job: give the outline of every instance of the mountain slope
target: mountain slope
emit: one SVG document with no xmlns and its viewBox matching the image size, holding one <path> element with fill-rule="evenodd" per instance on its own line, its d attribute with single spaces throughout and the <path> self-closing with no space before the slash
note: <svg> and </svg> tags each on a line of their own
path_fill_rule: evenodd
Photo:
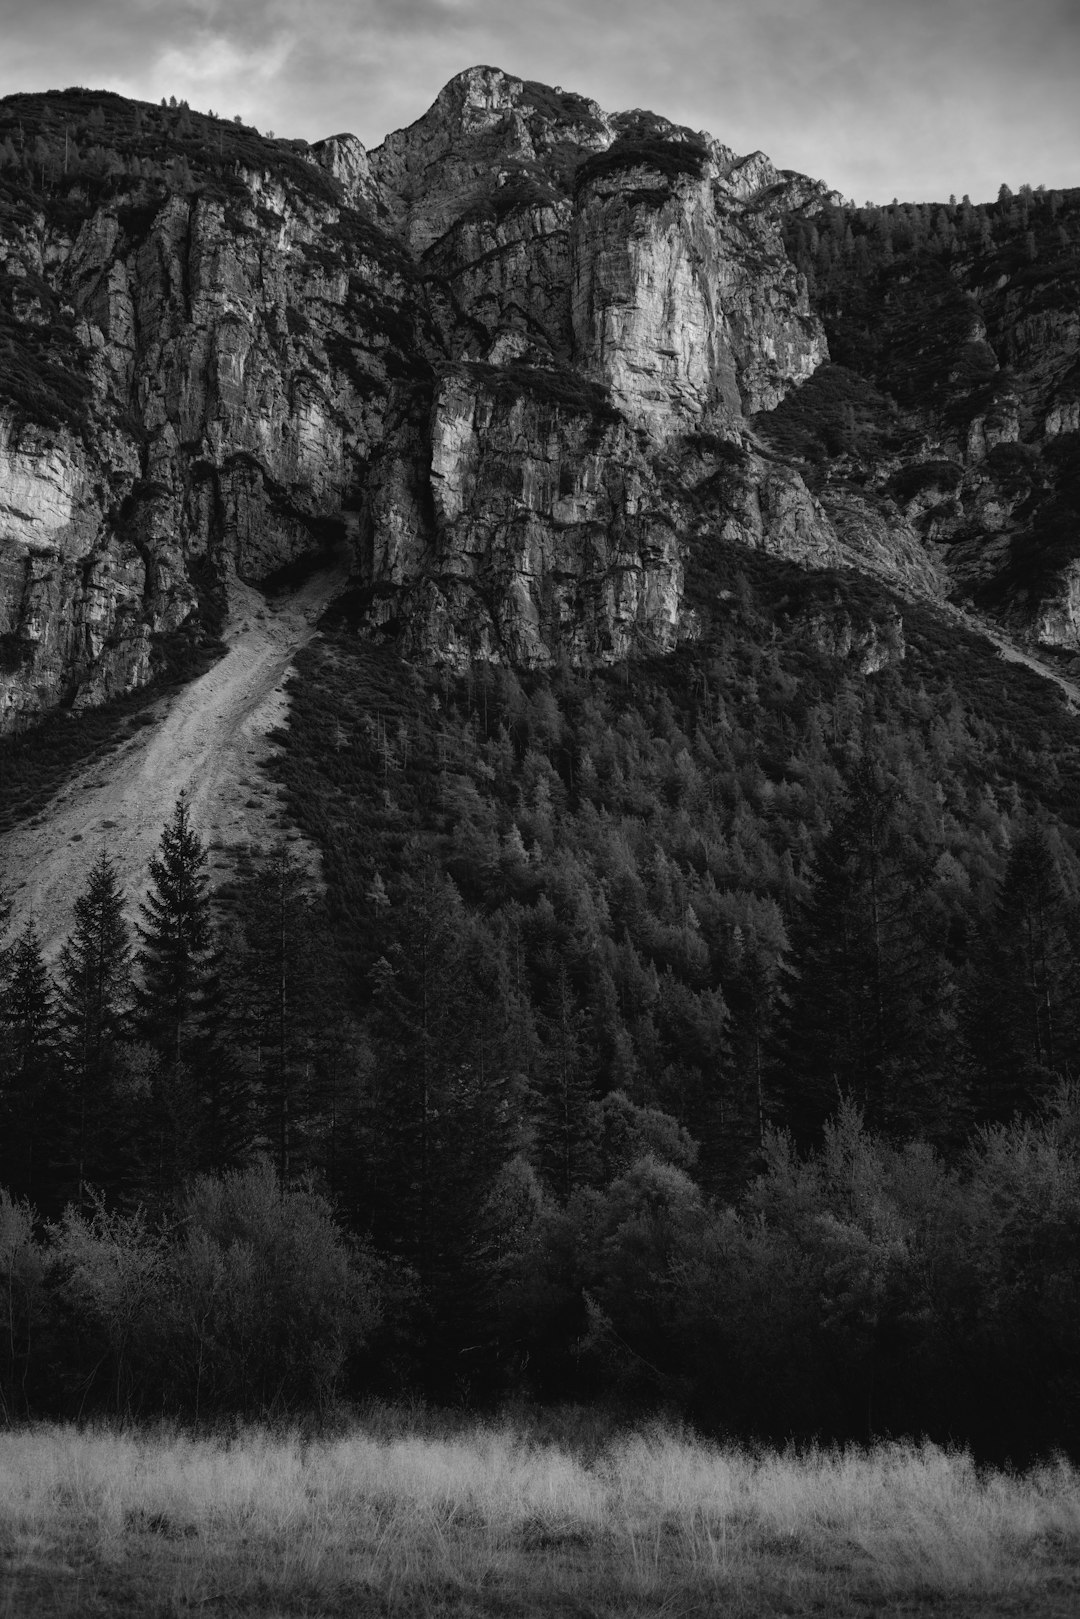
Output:
<svg viewBox="0 0 1080 1619">
<path fill-rule="evenodd" d="M 0 854 L 0 888 L 11 896 L 16 927 L 32 917 L 46 957 L 53 958 L 69 933 L 71 899 L 85 890 L 91 868 L 105 846 L 125 874 L 133 903 L 146 894 L 149 858 L 156 855 L 165 812 L 183 792 L 212 850 L 214 864 L 231 870 L 230 856 L 253 843 L 266 846 L 282 835 L 281 814 L 273 785 L 263 774 L 271 749 L 267 734 L 288 721 L 285 687 L 294 656 L 315 634 L 315 622 L 344 581 L 344 573 L 330 569 L 316 574 L 297 591 L 268 602 L 258 592 L 235 581 L 230 589 L 230 619 L 224 656 L 201 676 L 160 703 L 119 749 L 77 771 L 43 814 L 17 826 L 5 836 Z"/>
</svg>

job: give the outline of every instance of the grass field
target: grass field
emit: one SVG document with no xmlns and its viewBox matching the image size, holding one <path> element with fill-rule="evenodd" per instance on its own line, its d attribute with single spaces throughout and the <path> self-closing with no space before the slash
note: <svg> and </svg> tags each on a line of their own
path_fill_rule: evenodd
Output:
<svg viewBox="0 0 1080 1619">
<path fill-rule="evenodd" d="M 1080 1474 L 1061 1462 L 1021 1476 L 978 1472 L 966 1457 L 923 1445 L 779 1455 L 713 1447 L 685 1434 L 654 1427 L 593 1443 L 537 1438 L 513 1423 L 440 1429 L 375 1415 L 347 1436 L 317 1441 L 251 1429 L 232 1439 L 42 1426 L 0 1435 L 0 1615 L 7 1619 L 257 1615 L 259 1619 L 329 1615 L 581 1616 L 772 1615 L 1004 1615 L 1073 1616 L 1080 1612 Z"/>
</svg>

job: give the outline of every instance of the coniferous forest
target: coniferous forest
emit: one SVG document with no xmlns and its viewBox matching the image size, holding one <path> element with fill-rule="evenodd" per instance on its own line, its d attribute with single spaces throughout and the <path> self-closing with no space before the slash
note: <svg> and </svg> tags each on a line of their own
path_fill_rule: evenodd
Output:
<svg viewBox="0 0 1080 1619">
<path fill-rule="evenodd" d="M 5 937 L 0 1152 L 0 1386 L 4 1414 L 297 1412 L 372 1393 L 488 1405 L 511 1396 L 677 1410 L 710 1433 L 778 1438 L 928 1435 L 1015 1460 L 1080 1445 L 1080 1101 L 1077 1096 L 1080 915 L 1075 724 L 1049 682 L 999 663 L 987 644 L 906 603 L 902 633 L 889 603 L 852 574 L 815 575 L 717 544 L 696 586 L 717 603 L 707 636 L 672 657 L 599 671 L 422 670 L 354 633 L 347 596 L 300 658 L 277 766 L 292 821 L 323 850 L 323 883 L 287 839 L 251 853 L 212 889 L 207 838 L 183 798 L 170 810 L 140 905 L 103 844 L 57 960 L 47 965 L 32 922 Z M 806 628 L 824 606 L 905 645 L 873 674 L 822 652 Z"/>
</svg>

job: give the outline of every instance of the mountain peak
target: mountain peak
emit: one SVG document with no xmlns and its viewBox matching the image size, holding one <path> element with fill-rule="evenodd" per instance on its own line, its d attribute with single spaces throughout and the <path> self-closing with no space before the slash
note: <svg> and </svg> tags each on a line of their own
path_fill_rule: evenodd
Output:
<svg viewBox="0 0 1080 1619">
<path fill-rule="evenodd" d="M 719 536 L 806 566 L 856 566 L 928 596 L 993 576 L 1040 639 L 1080 648 L 1068 439 L 1076 432 L 1075 199 L 1033 193 L 986 208 L 847 210 L 821 186 L 644 109 L 608 114 L 586 97 L 479 64 L 453 77 L 422 117 L 371 151 L 343 133 L 309 147 L 177 106 L 149 106 L 82 89 L 0 101 L 0 707 L 9 727 L 62 703 L 84 707 L 147 681 L 166 636 L 215 628 L 231 576 L 255 585 L 335 539 L 350 549 L 365 598 L 363 616 L 421 657 L 543 663 L 561 656 L 606 661 L 695 632 L 682 581 L 695 545 Z"/>
</svg>

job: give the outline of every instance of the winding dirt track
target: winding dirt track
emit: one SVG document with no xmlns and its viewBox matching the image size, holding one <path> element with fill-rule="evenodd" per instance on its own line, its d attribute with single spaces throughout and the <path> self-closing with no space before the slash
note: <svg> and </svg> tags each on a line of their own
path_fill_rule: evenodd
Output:
<svg viewBox="0 0 1080 1619">
<path fill-rule="evenodd" d="M 317 573 L 294 595 L 268 603 L 259 592 L 236 581 L 231 588 L 227 654 L 198 679 L 158 705 L 156 725 L 144 727 L 114 753 L 78 773 L 34 821 L 15 828 L 0 844 L 0 884 L 12 897 L 16 929 L 32 914 L 47 957 L 53 958 L 71 930 L 73 901 L 85 890 L 88 874 L 103 845 L 116 861 L 128 891 L 131 916 L 147 885 L 147 867 L 180 791 L 189 793 L 194 825 L 211 850 L 212 864 L 228 865 L 220 856 L 232 844 L 267 841 L 282 830 L 277 790 L 259 769 L 273 750 L 266 734 L 286 719 L 288 701 L 282 687 L 296 652 L 313 637 L 318 616 L 346 581 L 344 568 Z"/>
</svg>

